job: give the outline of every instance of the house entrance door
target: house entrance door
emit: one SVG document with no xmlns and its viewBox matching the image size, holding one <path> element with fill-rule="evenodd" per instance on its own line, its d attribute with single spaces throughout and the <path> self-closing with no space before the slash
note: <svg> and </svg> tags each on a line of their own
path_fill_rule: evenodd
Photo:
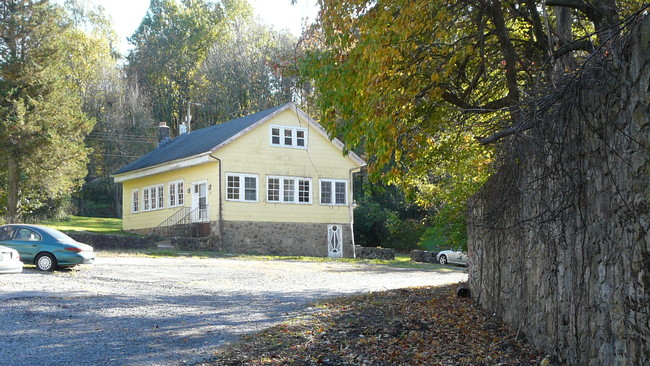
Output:
<svg viewBox="0 0 650 366">
<path fill-rule="evenodd" d="M 343 252 L 342 247 L 342 229 L 340 225 L 328 225 L 328 257 L 342 257 Z"/>
<path fill-rule="evenodd" d="M 207 181 L 199 182 L 192 183 L 192 202 L 191 206 L 192 216 L 191 215 L 192 222 L 203 222 L 208 221 L 207 189 Z"/>
</svg>

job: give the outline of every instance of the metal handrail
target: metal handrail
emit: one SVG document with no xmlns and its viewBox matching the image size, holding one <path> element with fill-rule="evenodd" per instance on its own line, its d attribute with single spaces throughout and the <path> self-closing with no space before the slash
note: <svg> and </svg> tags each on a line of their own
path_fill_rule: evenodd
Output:
<svg viewBox="0 0 650 366">
<path fill-rule="evenodd" d="M 174 213 L 160 224 L 153 230 L 154 234 L 165 239 L 170 239 L 174 236 L 179 237 L 191 237 L 191 223 L 193 222 L 192 218 L 202 207 L 198 207 L 193 210 L 189 207 L 183 207 Z"/>
<path fill-rule="evenodd" d="M 183 207 L 176 211 L 170 216 L 153 229 L 154 234 L 163 238 L 171 238 L 170 232 L 172 227 L 178 224 L 183 221 L 188 214 L 188 211 L 191 209 L 188 207 Z"/>
</svg>

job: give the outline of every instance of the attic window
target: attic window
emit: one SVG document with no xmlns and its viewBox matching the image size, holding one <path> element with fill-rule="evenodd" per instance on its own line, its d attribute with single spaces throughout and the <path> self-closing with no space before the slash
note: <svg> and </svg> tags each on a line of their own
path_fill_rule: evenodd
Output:
<svg viewBox="0 0 650 366">
<path fill-rule="evenodd" d="M 281 129 L 278 127 L 272 127 L 271 130 L 271 144 L 274 145 L 280 145 L 280 133 Z"/>
<path fill-rule="evenodd" d="M 307 129 L 305 128 L 284 126 L 270 126 L 270 142 L 271 146 L 302 148 L 307 148 Z"/>
</svg>

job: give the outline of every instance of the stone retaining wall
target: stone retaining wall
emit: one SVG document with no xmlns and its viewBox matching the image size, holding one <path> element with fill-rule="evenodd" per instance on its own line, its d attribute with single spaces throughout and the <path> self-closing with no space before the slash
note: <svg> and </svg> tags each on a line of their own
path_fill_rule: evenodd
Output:
<svg viewBox="0 0 650 366">
<path fill-rule="evenodd" d="M 152 248 L 156 246 L 155 241 L 150 237 L 143 237 L 122 235 L 99 234 L 83 232 L 76 232 L 72 233 L 67 233 L 68 236 L 80 242 L 91 245 L 95 250 L 118 249 L 141 249 Z"/>
<path fill-rule="evenodd" d="M 356 257 L 360 259 L 370 259 L 391 260 L 395 260 L 395 250 L 391 248 L 371 247 L 365 247 L 357 245 L 355 247 Z"/>
<path fill-rule="evenodd" d="M 474 199 L 470 201 L 470 221 L 468 226 L 471 288 L 473 296 L 487 309 L 495 312 L 538 347 L 559 358 L 559 364 L 578 365 L 650 365 L 650 18 L 646 17 L 631 33 L 624 44 L 592 59 L 602 63 L 585 71 L 578 84 L 567 88 L 561 101 L 530 130 L 517 136 L 506 148 L 514 154 L 503 158 L 501 167 Z"/>
<path fill-rule="evenodd" d="M 172 237 L 170 240 L 170 244 L 176 248 L 183 250 L 204 250 L 209 251 L 214 250 L 215 244 L 215 237 L 192 237 L 188 238 L 184 237 Z"/>
<path fill-rule="evenodd" d="M 410 257 L 412 261 L 417 262 L 439 263 L 436 258 L 438 252 L 433 252 L 421 250 L 412 250 L 410 253 Z"/>
</svg>

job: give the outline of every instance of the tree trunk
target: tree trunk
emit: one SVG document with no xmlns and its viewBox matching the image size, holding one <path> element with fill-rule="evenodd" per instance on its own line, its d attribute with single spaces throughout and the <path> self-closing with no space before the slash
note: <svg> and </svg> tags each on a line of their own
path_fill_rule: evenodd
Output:
<svg viewBox="0 0 650 366">
<path fill-rule="evenodd" d="M 114 201 L 115 212 L 114 213 L 116 218 L 121 218 L 123 217 L 122 212 L 123 214 L 122 205 L 122 198 L 123 194 L 122 189 L 122 185 L 117 184 L 113 183 L 115 188 L 113 197 Z"/>
<path fill-rule="evenodd" d="M 19 204 L 20 200 L 19 185 L 21 172 L 19 164 L 15 156 L 9 155 L 7 163 L 8 167 L 7 172 L 7 214 L 6 219 L 7 223 L 13 223 L 19 220 Z"/>
<path fill-rule="evenodd" d="M 555 7 L 556 23 L 556 33 L 558 36 L 558 48 L 565 46 L 573 41 L 571 11 L 568 7 Z M 577 68 L 577 64 L 571 52 L 561 56 L 557 60 L 554 71 L 557 76 L 561 76 Z"/>
</svg>

